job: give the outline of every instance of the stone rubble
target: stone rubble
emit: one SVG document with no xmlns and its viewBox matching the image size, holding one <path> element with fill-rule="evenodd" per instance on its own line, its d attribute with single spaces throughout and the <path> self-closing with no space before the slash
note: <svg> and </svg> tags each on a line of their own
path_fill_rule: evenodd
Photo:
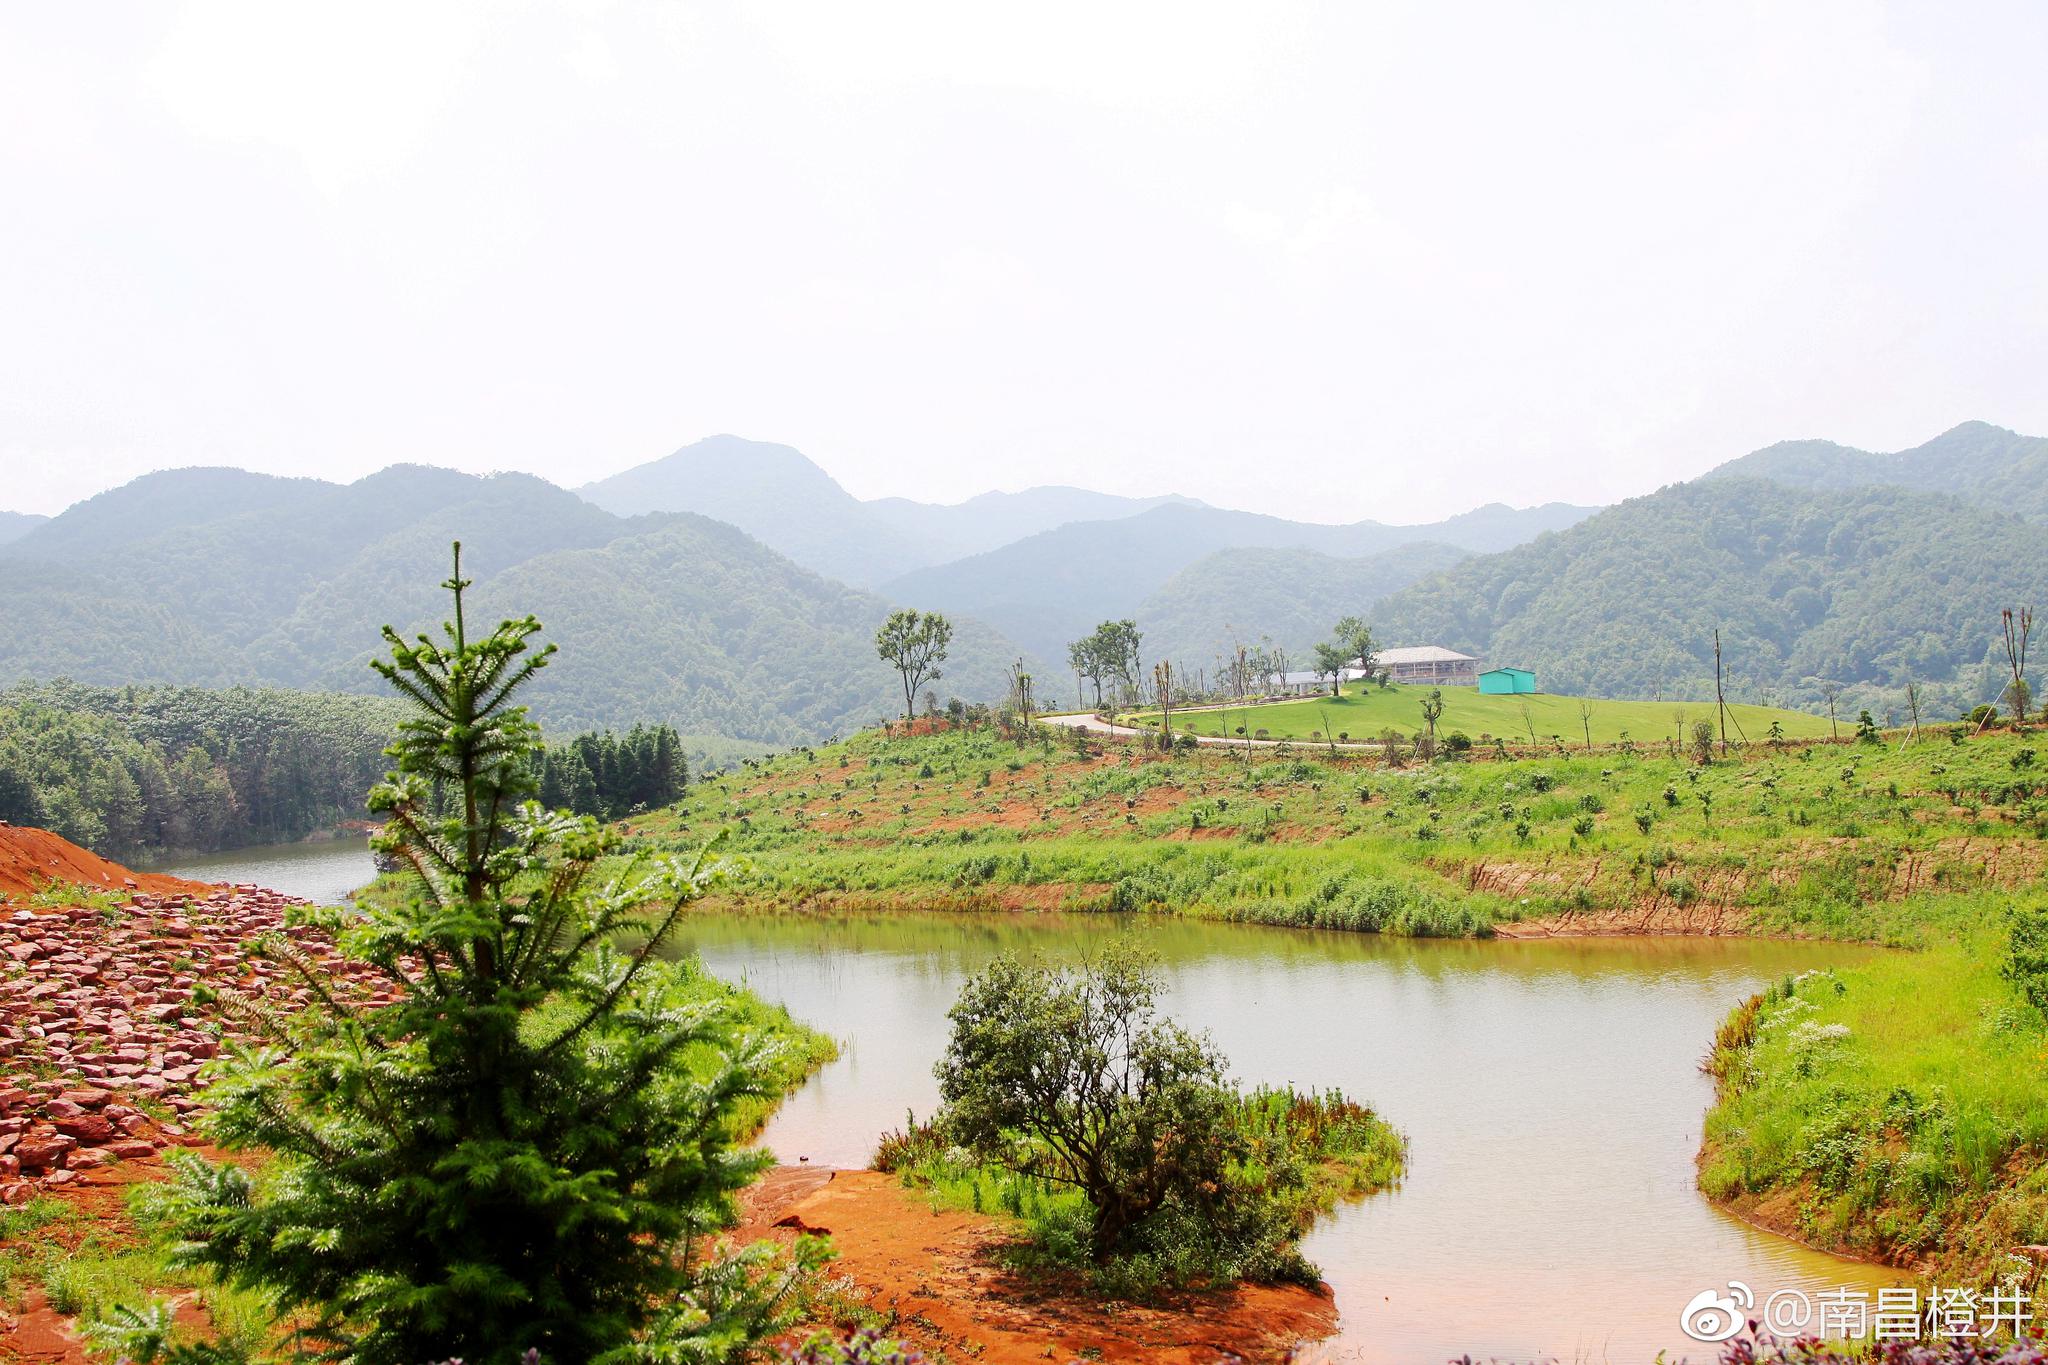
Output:
<svg viewBox="0 0 2048 1365">
<path fill-rule="evenodd" d="M 341 958 L 326 935 L 310 928 L 285 928 L 286 908 L 304 902 L 252 886 L 238 886 L 204 896 L 136 894 L 110 918 L 94 908 L 17 909 L 0 900 L 0 1203 L 16 1204 L 79 1179 L 79 1173 L 118 1159 L 147 1159 L 171 1144 L 199 1145 L 191 1123 L 201 1107 L 202 1068 L 231 1041 L 256 1041 L 256 1035 L 210 1004 L 213 991 L 232 990 L 285 1015 L 312 1005 L 312 994 L 284 964 L 252 956 L 247 946 L 261 935 L 279 931 L 322 968 L 339 996 L 372 1004 L 391 1000 L 390 984 L 374 971 Z"/>
</svg>

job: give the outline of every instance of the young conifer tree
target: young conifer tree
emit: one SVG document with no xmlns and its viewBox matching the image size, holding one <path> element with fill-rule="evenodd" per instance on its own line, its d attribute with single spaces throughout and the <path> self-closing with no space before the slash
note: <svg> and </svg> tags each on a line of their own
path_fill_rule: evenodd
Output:
<svg viewBox="0 0 2048 1365">
<path fill-rule="evenodd" d="M 696 1245 L 730 1216 L 731 1198 L 768 1159 L 737 1146 L 735 1103 L 760 1092 L 776 1058 L 692 983 L 692 968 L 662 960 L 684 910 L 719 874 L 706 857 L 634 861 L 619 876 L 597 876 L 618 837 L 597 823 L 530 802 L 538 729 L 513 700 L 554 652 L 528 646 L 540 623 L 527 616 L 473 640 L 466 629 L 458 544 L 444 641 L 384 632 L 392 655 L 374 666 L 415 709 L 388 751 L 396 766 L 370 798 L 388 820 L 376 843 L 409 874 L 406 895 L 310 917 L 387 982 L 395 1002 L 374 1005 L 330 979 L 282 934 L 261 947 L 294 966 L 318 1005 L 289 1019 L 241 1001 L 273 1043 L 231 1056 L 211 1096 L 220 1145 L 269 1157 L 258 1175 L 189 1159 L 171 1198 L 193 1261 L 272 1295 L 283 1315 L 308 1325 L 299 1338 L 361 1365 L 413 1365 L 451 1358 L 496 1365 L 536 1352 L 542 1361 L 719 1360 L 776 1323 L 781 1285 Z"/>
</svg>

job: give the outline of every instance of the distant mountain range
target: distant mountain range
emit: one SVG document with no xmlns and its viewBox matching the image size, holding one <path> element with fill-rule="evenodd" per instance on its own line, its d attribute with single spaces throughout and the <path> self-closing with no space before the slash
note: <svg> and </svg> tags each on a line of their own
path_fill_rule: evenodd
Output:
<svg viewBox="0 0 2048 1365">
<path fill-rule="evenodd" d="M 1676 485 L 1605 511 L 1564 532 L 1496 555 L 1470 559 L 1392 595 L 1375 609 L 1374 626 L 1389 640 L 1437 643 L 1536 671 L 1544 691 L 1642 698 L 1712 696 L 1714 677 L 1713 634 L 1718 627 L 1732 695 L 1818 708 L 1828 680 L 1851 686 L 1847 701 L 1903 717 L 1906 684 L 1927 688 L 1930 718 L 1953 719 L 1955 706 L 1997 694 L 2003 662 L 1997 655 L 2000 607 L 2048 602 L 2048 531 L 2036 523 L 1947 495 L 1880 486 L 1816 490 L 1749 478 L 1723 477 Z"/>
<path fill-rule="evenodd" d="M 385 620 L 416 628 L 438 620 L 447 541 L 463 538 L 481 610 L 535 611 L 570 649 L 532 699 L 549 725 L 629 724 L 642 718 L 767 745 L 809 740 L 890 711 L 893 681 L 872 653 L 872 631 L 893 604 L 947 612 L 960 628 L 938 694 L 993 699 L 1015 659 L 1047 679 L 1064 676 L 1067 644 L 1104 619 L 1137 619 L 1148 656 L 1206 670 L 1238 644 L 1276 646 L 1301 661 L 1339 615 L 1365 614 L 1385 644 L 1438 643 L 1537 668 L 1545 689 L 1620 696 L 1701 695 L 1712 684 L 1711 632 L 1721 628 L 1730 682 L 1743 695 L 1817 706 L 1826 681 L 1847 686 L 1843 702 L 1893 707 L 1910 681 L 1944 706 L 1997 692 L 1990 660 L 1999 607 L 2048 598 L 2048 441 L 1972 421 L 1910 451 L 1877 455 L 1819 441 L 1783 442 L 1617 508 L 1487 506 L 1431 525 L 1317 525 L 1219 508 L 1174 495 L 1135 499 L 1058 486 L 983 495 L 955 505 L 854 498 L 796 449 L 723 435 L 570 494 L 536 478 L 397 466 L 347 486 L 214 468 L 162 471 L 78 504 L 53 519 L 0 515 L 0 682 L 67 675 L 91 682 L 255 683 L 370 690 L 364 663 Z"/>
<path fill-rule="evenodd" d="M 1755 478 L 1797 487 L 1835 490 L 1882 485 L 1945 494 L 2037 521 L 2048 521 L 2048 438 L 2025 436 L 1978 420 L 1962 424 L 1915 448 L 1890 454 L 1871 453 L 1823 440 L 1784 441 L 1716 467 L 1705 478 Z"/>
<path fill-rule="evenodd" d="M 4 511 L 0 511 L 0 545 L 6 544 L 21 537 L 48 520 L 45 516 Z"/>
<path fill-rule="evenodd" d="M 856 586 L 876 586 L 909 571 L 978 553 L 1069 522 L 1128 517 L 1166 503 L 1192 503 L 1176 496 L 1130 498 L 1065 487 L 1038 487 L 1018 493 L 990 492 L 956 505 L 927 504 L 896 497 L 867 502 L 854 498 L 817 465 L 792 447 L 721 435 L 698 441 L 665 457 L 578 489 L 587 500 L 621 516 L 688 511 L 732 524 L 805 567 Z"/>
<path fill-rule="evenodd" d="M 1197 505 L 1172 504 L 1120 520 L 1072 523 L 960 561 L 910 573 L 883 585 L 886 596 L 983 618 L 1045 659 L 1064 660 L 1068 643 L 1102 620 L 1137 616 L 1144 601 L 1184 570 L 1218 551 L 1245 549 L 1302 549 L 1341 559 L 1375 555 L 1400 546 L 1428 542 L 1470 551 L 1499 549 L 1578 522 L 1593 510 L 1556 504 L 1519 511 L 1494 505 L 1434 524 L 1402 527 L 1368 521 L 1344 525 L 1320 525 Z M 1218 638 L 1232 628 L 1251 628 L 1225 597 L 1216 601 L 1196 630 Z"/>
<path fill-rule="evenodd" d="M 1302 548 L 1240 548 L 1219 550 L 1186 567 L 1149 594 L 1133 614 L 1142 627 L 1146 654 L 1169 660 L 1192 678 L 1218 676 L 1217 663 L 1230 657 L 1239 646 L 1283 653 L 1288 671 L 1312 670 L 1313 644 L 1330 638 L 1332 624 L 1348 614 L 1371 620 L 1383 598 L 1427 576 L 1467 559 L 1470 552 L 1437 542 L 1420 541 L 1359 558 L 1341 558 Z"/>
<path fill-rule="evenodd" d="M 894 678 L 873 654 L 872 636 L 890 604 L 802 569 L 730 526 L 688 513 L 622 519 L 535 477 L 513 474 L 486 477 L 399 465 L 347 486 L 216 469 L 164 471 L 87 500 L 0 550 L 0 679 L 71 677 L 85 682 L 253 683 L 367 692 L 381 687 L 366 665 L 385 622 L 416 632 L 445 619 L 449 541 L 462 539 L 476 614 L 535 612 L 564 651 L 530 693 L 537 715 L 552 728 L 668 721 L 683 730 L 779 745 L 810 740 L 889 713 Z M 999 695 L 1016 647 L 975 622 L 962 620 L 942 687 L 975 697 Z"/>
</svg>

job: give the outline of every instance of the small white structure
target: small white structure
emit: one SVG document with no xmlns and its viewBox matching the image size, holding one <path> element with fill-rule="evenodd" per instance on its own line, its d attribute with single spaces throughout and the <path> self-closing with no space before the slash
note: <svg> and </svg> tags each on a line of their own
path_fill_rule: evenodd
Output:
<svg viewBox="0 0 2048 1365">
<path fill-rule="evenodd" d="M 1477 686 L 1480 659 L 1436 645 L 1386 649 L 1377 654 L 1377 664 L 1396 683 L 1416 683 L 1438 685 Z"/>
</svg>

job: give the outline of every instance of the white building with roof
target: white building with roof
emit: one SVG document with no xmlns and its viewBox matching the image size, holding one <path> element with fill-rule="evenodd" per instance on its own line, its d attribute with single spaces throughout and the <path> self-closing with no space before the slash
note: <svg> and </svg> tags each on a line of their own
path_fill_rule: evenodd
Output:
<svg viewBox="0 0 2048 1365">
<path fill-rule="evenodd" d="M 1377 665 L 1396 683 L 1477 686 L 1481 659 L 1438 646 L 1429 645 L 1386 649 L 1377 653 Z"/>
</svg>

